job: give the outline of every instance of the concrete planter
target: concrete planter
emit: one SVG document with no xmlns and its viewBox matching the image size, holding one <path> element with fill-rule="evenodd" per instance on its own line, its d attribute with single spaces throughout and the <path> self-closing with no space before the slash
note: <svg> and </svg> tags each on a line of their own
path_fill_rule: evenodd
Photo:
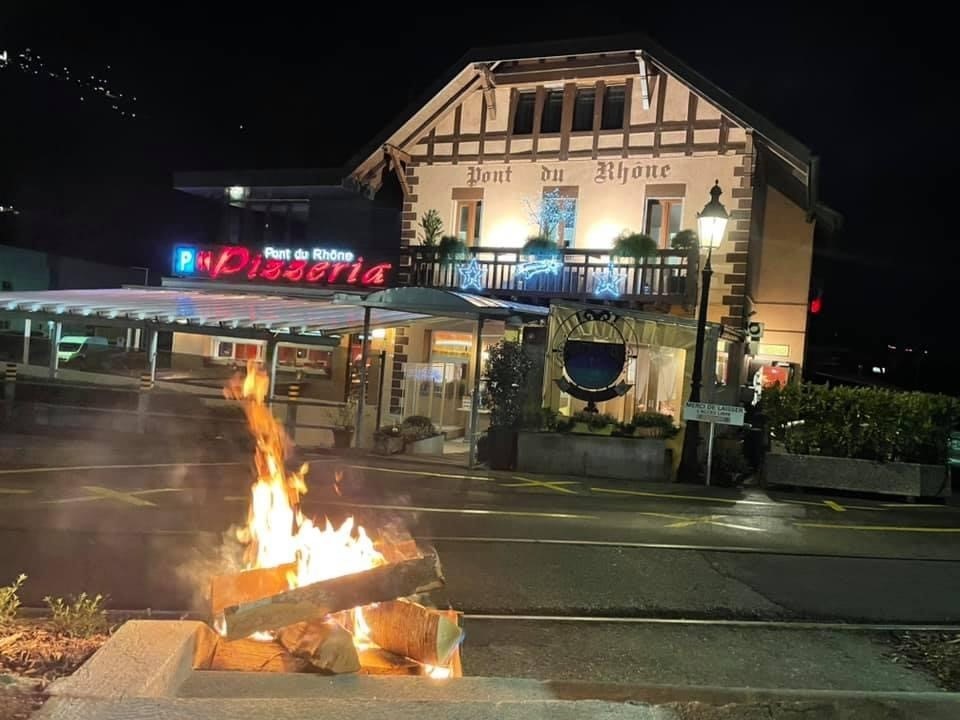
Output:
<svg viewBox="0 0 960 720">
<path fill-rule="evenodd" d="M 521 431 L 518 435 L 516 470 L 552 474 L 575 475 L 644 481 L 666 481 L 670 479 L 668 451 L 664 440 L 565 433 L 548 433 Z"/>
<path fill-rule="evenodd" d="M 432 437 L 407 443 L 405 450 L 406 454 L 419 455 L 442 455 L 444 447 L 444 435 L 440 434 Z"/>
<path fill-rule="evenodd" d="M 783 452 L 771 452 L 766 455 L 762 472 L 762 480 L 766 486 L 780 485 L 854 491 L 913 497 L 945 497 L 951 494 L 950 480 L 945 466 L 907 463 L 879 463 L 867 460 L 791 454 Z"/>
</svg>

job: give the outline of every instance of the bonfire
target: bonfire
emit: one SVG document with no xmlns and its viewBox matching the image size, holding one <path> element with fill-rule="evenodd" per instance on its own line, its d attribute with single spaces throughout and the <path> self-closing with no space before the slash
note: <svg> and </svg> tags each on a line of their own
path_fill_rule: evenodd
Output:
<svg viewBox="0 0 960 720">
<path fill-rule="evenodd" d="M 277 670 L 422 674 L 441 679 L 460 674 L 459 645 L 463 637 L 457 612 L 438 610 L 425 605 L 426 593 L 444 585 L 439 560 L 432 549 L 421 550 L 408 534 L 384 530 L 371 535 L 350 516 L 337 526 L 326 518 L 320 523 L 302 513 L 301 498 L 307 491 L 308 464 L 288 468 L 291 441 L 264 401 L 270 380 L 253 362 L 244 377 L 233 380 L 226 390 L 227 397 L 242 403 L 255 444 L 254 473 L 247 523 L 236 532 L 244 548 L 244 571 L 212 578 L 210 598 L 214 627 L 222 637 L 214 657 L 213 669 L 270 669 Z"/>
</svg>

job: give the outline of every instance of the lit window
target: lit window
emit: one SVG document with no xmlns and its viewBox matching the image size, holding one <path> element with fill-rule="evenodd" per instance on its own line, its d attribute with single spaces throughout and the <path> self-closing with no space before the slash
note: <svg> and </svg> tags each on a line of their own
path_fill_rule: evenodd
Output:
<svg viewBox="0 0 960 720">
<path fill-rule="evenodd" d="M 682 219 L 682 200 L 676 199 L 647 199 L 644 232 L 655 240 L 660 249 L 669 249 L 672 238 L 680 231 Z"/>
<path fill-rule="evenodd" d="M 481 217 L 482 211 L 482 200 L 462 200 L 457 202 L 456 209 L 456 233 L 458 238 L 469 246 L 478 245 L 480 238 Z"/>
</svg>

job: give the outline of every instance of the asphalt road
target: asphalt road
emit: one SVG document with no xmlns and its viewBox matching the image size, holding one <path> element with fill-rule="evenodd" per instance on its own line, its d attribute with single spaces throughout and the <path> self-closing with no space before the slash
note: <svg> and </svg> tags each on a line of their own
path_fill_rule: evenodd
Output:
<svg viewBox="0 0 960 720">
<path fill-rule="evenodd" d="M 307 513 L 340 521 L 350 513 L 370 529 L 392 523 L 407 528 L 421 541 L 438 547 L 448 581 L 441 600 L 470 613 L 561 615 L 858 620 L 872 622 L 960 622 L 960 512 L 951 506 L 912 506 L 897 501 L 774 495 L 763 492 L 633 484 L 476 472 L 438 464 L 385 462 L 381 459 L 314 457 L 303 504 Z M 81 452 L 70 466 L 52 448 L 53 466 L 38 463 L 36 439 L 25 439 L 20 469 L 8 460 L 0 475 L 0 580 L 26 572 L 25 604 L 40 606 L 44 597 L 85 591 L 107 593 L 114 608 L 179 610 L 203 608 L 202 594 L 208 577 L 223 567 L 225 531 L 245 518 L 250 476 L 247 460 L 212 459 L 186 464 L 170 458 L 138 458 L 119 450 L 106 462 L 89 463 Z"/>
</svg>

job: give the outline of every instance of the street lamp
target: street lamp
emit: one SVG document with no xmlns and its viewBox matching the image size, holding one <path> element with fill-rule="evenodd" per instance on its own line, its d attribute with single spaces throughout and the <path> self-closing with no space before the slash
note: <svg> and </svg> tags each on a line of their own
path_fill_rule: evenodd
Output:
<svg viewBox="0 0 960 720">
<path fill-rule="evenodd" d="M 703 370 L 703 359 L 710 285 L 713 270 L 711 265 L 712 251 L 721 245 L 729 216 L 719 199 L 722 192 L 717 180 L 710 191 L 711 199 L 698 216 L 698 237 L 700 250 L 707 249 L 707 256 L 702 272 L 701 293 L 698 316 L 695 353 L 689 401 L 700 402 Z M 697 454 L 699 442 L 699 423 L 695 421 L 688 421 L 684 437 L 680 466 L 678 471 L 679 479 L 686 482 L 695 482 L 698 478 L 699 464 Z"/>
</svg>

